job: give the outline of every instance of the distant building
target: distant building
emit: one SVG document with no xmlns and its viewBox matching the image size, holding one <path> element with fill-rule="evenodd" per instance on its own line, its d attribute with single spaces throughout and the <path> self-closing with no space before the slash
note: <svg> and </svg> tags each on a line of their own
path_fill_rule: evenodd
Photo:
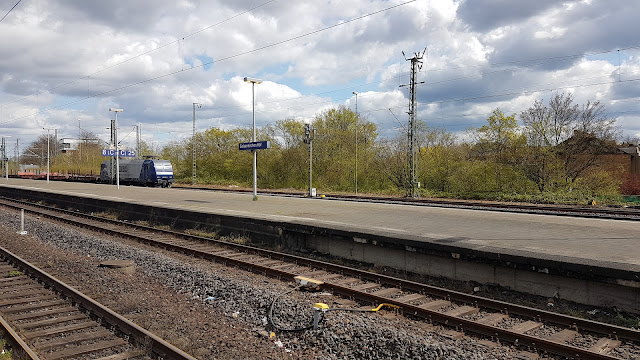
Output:
<svg viewBox="0 0 640 360">
<path fill-rule="evenodd" d="M 71 138 L 62 138 L 60 141 L 62 147 L 61 148 L 61 152 L 65 153 L 69 151 L 73 151 L 78 150 L 79 147 L 82 142 L 82 140 Z"/>
<path fill-rule="evenodd" d="M 617 148 L 626 154 L 630 155 L 630 174 L 640 174 L 640 150 L 638 147 L 631 144 L 626 144 L 626 146 Z"/>
</svg>

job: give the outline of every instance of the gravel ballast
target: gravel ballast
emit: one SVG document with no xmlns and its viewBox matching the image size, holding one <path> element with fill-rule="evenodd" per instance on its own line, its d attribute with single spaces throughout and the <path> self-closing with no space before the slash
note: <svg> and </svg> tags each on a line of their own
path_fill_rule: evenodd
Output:
<svg viewBox="0 0 640 360">
<path fill-rule="evenodd" d="M 509 346 L 499 346 L 489 349 L 477 343 L 477 339 L 466 336 L 456 341 L 439 335 L 441 329 L 421 321 L 413 321 L 388 311 L 375 313 L 329 312 L 319 329 L 296 332 L 278 332 L 271 337 L 273 329 L 267 321 L 267 313 L 274 299 L 293 288 L 293 284 L 179 254 L 169 252 L 130 241 L 69 228 L 58 224 L 26 217 L 27 236 L 16 235 L 20 223 L 16 212 L 3 209 L 0 213 L 0 233 L 2 246 L 40 267 L 196 357 L 200 359 L 272 359 L 293 358 L 316 359 L 514 359 L 521 352 Z M 306 326 L 311 322 L 314 303 L 323 302 L 332 307 L 338 298 L 330 294 L 295 291 L 279 298 L 274 307 L 274 321 L 282 327 L 291 328 Z M 135 274 L 127 274 L 97 266 L 103 260 L 129 260 L 135 263 Z"/>
</svg>

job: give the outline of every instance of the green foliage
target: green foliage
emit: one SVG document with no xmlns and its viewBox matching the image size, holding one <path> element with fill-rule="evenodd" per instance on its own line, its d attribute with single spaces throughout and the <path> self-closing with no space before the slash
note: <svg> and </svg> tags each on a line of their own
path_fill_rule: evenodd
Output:
<svg viewBox="0 0 640 360">
<path fill-rule="evenodd" d="M 637 194 L 640 180 L 630 178 L 622 184 L 619 180 L 624 172 L 598 157 L 604 153 L 615 151 L 613 121 L 603 117 L 603 107 L 597 102 L 579 106 L 574 104 L 571 95 L 553 96 L 548 105 L 536 100 L 531 108 L 520 114 L 522 126 L 518 124 L 515 114 L 507 115 L 495 108 L 485 125 L 471 131 L 471 141 L 461 142 L 452 134 L 443 129 L 431 128 L 418 119 L 417 134 L 417 178 L 421 185 L 420 194 L 428 196 L 550 203 L 586 203 L 593 200 L 622 203 L 618 188 Z M 399 133 L 397 137 L 380 139 L 376 125 L 345 107 L 341 106 L 320 112 L 311 121 L 316 131 L 313 143 L 313 185 L 320 192 L 355 192 L 357 184 L 358 193 L 405 195 L 408 182 L 408 150 L 406 133 Z M 229 130 L 211 128 L 195 134 L 194 138 L 172 141 L 159 151 L 143 143 L 141 154 L 155 154 L 172 162 L 177 182 L 192 183 L 194 149 L 197 156 L 197 181 L 201 184 L 248 187 L 252 185 L 252 152 L 238 150 L 238 143 L 252 141 L 251 128 L 237 128 Z M 308 189 L 309 147 L 305 142 L 304 123 L 294 119 L 283 119 L 258 129 L 257 139 L 271 141 L 272 149 L 257 151 L 258 186 L 262 188 Z M 98 174 L 101 161 L 99 141 L 88 141 L 83 145 L 81 157 L 78 151 L 55 155 L 52 159 L 52 170 Z M 42 137 L 27 149 L 42 161 L 42 144 L 46 144 L 46 137 Z"/>
<path fill-rule="evenodd" d="M 12 359 L 12 352 L 5 340 L 6 339 L 0 338 L 0 359 Z"/>
</svg>

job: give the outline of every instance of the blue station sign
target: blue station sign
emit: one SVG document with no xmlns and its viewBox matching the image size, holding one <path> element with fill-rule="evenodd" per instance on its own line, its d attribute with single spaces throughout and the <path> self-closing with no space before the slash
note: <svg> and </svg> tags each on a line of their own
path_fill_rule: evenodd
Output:
<svg viewBox="0 0 640 360">
<path fill-rule="evenodd" d="M 253 142 L 241 143 L 239 145 L 239 150 L 254 150 L 267 149 L 271 148 L 271 146 L 270 141 L 261 141 L 257 142 Z"/>
<path fill-rule="evenodd" d="M 119 157 L 136 157 L 137 155 L 135 150 L 119 150 L 118 152 Z M 102 149 L 102 156 L 108 157 L 112 157 L 116 156 L 116 150 L 114 149 Z"/>
</svg>

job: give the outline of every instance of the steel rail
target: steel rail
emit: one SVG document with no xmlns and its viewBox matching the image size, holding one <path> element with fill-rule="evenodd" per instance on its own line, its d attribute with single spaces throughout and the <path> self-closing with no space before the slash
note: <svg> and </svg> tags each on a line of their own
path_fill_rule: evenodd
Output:
<svg viewBox="0 0 640 360">
<path fill-rule="evenodd" d="M 196 360 L 195 358 L 160 338 L 154 334 L 132 322 L 78 291 L 71 287 L 61 282 L 47 273 L 1 246 L 0 247 L 1 256 L 3 257 L 27 274 L 38 279 L 59 293 L 103 320 L 114 326 L 123 333 L 134 339 L 140 344 L 147 345 L 152 352 L 166 359 L 179 360 Z"/>
<path fill-rule="evenodd" d="M 601 208 L 585 207 L 561 205 L 560 206 L 515 204 L 491 202 L 486 202 L 459 200 L 429 199 L 373 196 L 361 195 L 337 194 L 325 194 L 323 199 L 328 200 L 341 200 L 361 202 L 371 202 L 390 203 L 423 206 L 452 206 L 468 208 L 481 208 L 487 211 L 510 212 L 520 212 L 536 214 L 547 214 L 559 216 L 571 216 L 594 217 L 612 219 L 635 220 L 640 220 L 640 211 L 636 210 L 621 210 L 609 208 Z M 186 190 L 190 189 L 207 191 L 236 192 L 244 193 L 249 191 L 242 189 L 232 189 L 197 187 L 174 185 L 173 188 Z M 262 190 L 261 194 L 265 195 L 297 197 L 306 197 L 305 193 L 299 192 L 277 191 Z"/>
<path fill-rule="evenodd" d="M 19 346 L 22 351 L 27 355 L 29 359 L 36 360 L 41 360 L 32 348 L 25 342 L 11 326 L 1 315 L 0 317 L 0 325 L 4 330 L 11 338 L 10 343 L 12 341 Z"/>
<path fill-rule="evenodd" d="M 569 316 L 533 308 L 490 299 L 388 276 L 369 272 L 331 263 L 249 246 L 196 236 L 170 230 L 165 230 L 82 214 L 62 209 L 51 209 L 48 211 L 65 213 L 62 220 L 94 230 L 132 238 L 142 242 L 187 254 L 228 264 L 262 274 L 292 280 L 295 274 L 246 261 L 232 258 L 182 246 L 154 240 L 147 235 L 135 234 L 115 228 L 124 226 L 159 234 L 166 234 L 192 241 L 217 245 L 250 254 L 333 272 L 419 293 L 452 300 L 458 302 L 538 320 L 579 330 L 585 330 L 607 336 L 621 338 L 640 343 L 640 331 L 632 329 Z M 578 355 L 582 358 L 605 359 L 616 359 L 614 357 L 563 344 L 478 323 L 473 321 L 404 303 L 354 290 L 347 287 L 325 282 L 324 288 L 338 294 L 373 303 L 386 302 L 399 306 L 403 312 L 448 325 L 453 325 L 483 335 L 496 337 L 502 340 L 528 345 L 566 356 L 574 356 Z M 60 215 L 36 213 L 60 220 Z M 93 222 L 76 221 L 70 217 L 89 219 Z M 109 225 L 108 227 L 96 225 L 95 221 Z M 28 205 L 46 209 L 43 205 Z M 21 207 L 13 205 L 16 209 Z"/>
</svg>

